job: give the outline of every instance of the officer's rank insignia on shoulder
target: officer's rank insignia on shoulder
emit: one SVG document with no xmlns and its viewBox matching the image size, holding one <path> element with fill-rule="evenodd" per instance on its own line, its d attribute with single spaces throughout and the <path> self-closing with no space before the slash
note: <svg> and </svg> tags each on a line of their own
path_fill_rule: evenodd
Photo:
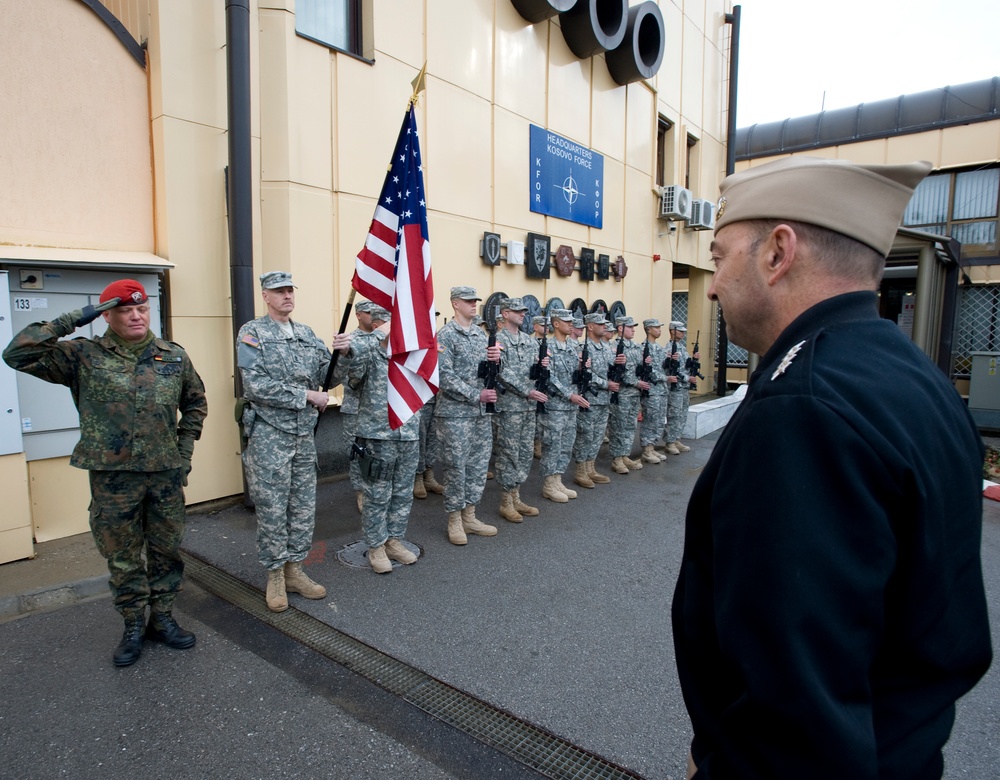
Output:
<svg viewBox="0 0 1000 780">
<path fill-rule="evenodd" d="M 803 340 L 790 349 L 783 358 L 778 366 L 772 374 L 771 381 L 775 380 L 785 372 L 791 364 L 795 357 L 800 351 L 806 340 Z"/>
<path fill-rule="evenodd" d="M 247 344 L 249 346 L 255 348 L 259 348 L 259 340 L 253 335 L 248 333 L 244 335 L 241 339 L 241 343 Z"/>
</svg>

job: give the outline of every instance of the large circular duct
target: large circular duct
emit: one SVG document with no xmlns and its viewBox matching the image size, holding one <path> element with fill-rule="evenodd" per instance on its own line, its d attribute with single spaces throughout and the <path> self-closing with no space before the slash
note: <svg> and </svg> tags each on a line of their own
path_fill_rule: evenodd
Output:
<svg viewBox="0 0 1000 780">
<path fill-rule="evenodd" d="M 578 0 L 511 0 L 512 4 L 522 17 L 532 24 L 540 22 L 571 9 Z"/>
<path fill-rule="evenodd" d="M 657 3 L 649 0 L 629 9 L 625 34 L 622 43 L 616 48 L 607 52 L 606 61 L 609 72 L 615 82 L 622 85 L 649 78 L 655 75 L 662 62 L 665 46 L 665 27 L 662 15 Z"/>
<path fill-rule="evenodd" d="M 578 58 L 585 59 L 599 53 L 614 49 L 621 44 L 625 36 L 628 19 L 628 0 L 578 0 L 573 7 L 561 15 L 560 22 L 563 35 L 569 47 Z"/>
</svg>

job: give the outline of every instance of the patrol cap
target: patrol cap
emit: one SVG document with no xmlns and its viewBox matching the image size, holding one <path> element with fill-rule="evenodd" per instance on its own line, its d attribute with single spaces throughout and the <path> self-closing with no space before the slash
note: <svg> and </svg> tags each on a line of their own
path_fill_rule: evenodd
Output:
<svg viewBox="0 0 1000 780">
<path fill-rule="evenodd" d="M 550 313 L 551 318 L 568 322 L 572 322 L 574 318 L 573 313 L 567 309 L 553 309 Z"/>
<path fill-rule="evenodd" d="M 599 313 L 593 313 L 587 314 L 584 318 L 585 324 L 607 324 L 607 321 L 603 313 L 597 312 Z"/>
<path fill-rule="evenodd" d="M 617 326 L 622 327 L 635 327 L 636 323 L 634 319 L 630 316 L 622 316 L 617 319 Z"/>
<path fill-rule="evenodd" d="M 574 328 L 580 329 L 584 328 L 585 323 L 583 318 L 578 316 L 574 316 L 572 323 Z"/>
<path fill-rule="evenodd" d="M 104 303 L 114 298 L 120 298 L 115 308 L 126 306 L 138 305 L 146 302 L 148 297 L 142 284 L 132 279 L 122 279 L 109 284 L 103 291 L 99 299 L 99 303 Z"/>
<path fill-rule="evenodd" d="M 481 315 L 477 314 L 473 316 L 471 321 L 473 325 L 481 326 L 485 324 L 485 321 Z"/>
<path fill-rule="evenodd" d="M 670 330 L 673 330 L 685 332 L 687 331 L 686 325 L 682 322 L 678 321 L 671 321 L 669 326 Z"/>
<path fill-rule="evenodd" d="M 804 157 L 791 157 L 753 167 L 727 177 L 721 184 L 715 224 L 715 234 L 730 223 L 758 219 L 787 219 L 815 225 L 846 235 L 872 248 L 884 256 L 888 254 L 905 209 L 917 185 L 931 169 L 931 162 L 923 161 L 893 165 L 856 164 L 847 160 Z"/>
<path fill-rule="evenodd" d="M 499 307 L 501 311 L 505 310 L 518 311 L 527 311 L 527 307 L 523 302 L 521 298 L 515 298 L 503 298 L 500 303 Z"/>
<path fill-rule="evenodd" d="M 650 318 L 648 319 L 644 319 L 642 323 L 644 329 L 648 330 L 651 328 L 662 327 L 662 323 L 658 319 L 654 318 Z"/>
<path fill-rule="evenodd" d="M 614 333 L 615 331 L 615 327 L 610 321 L 606 321 L 605 325 L 605 329 L 606 333 Z"/>
<path fill-rule="evenodd" d="M 532 325 L 548 325 L 548 319 L 544 316 L 534 316 L 532 319 Z"/>
<path fill-rule="evenodd" d="M 281 271 L 274 271 L 261 274 L 259 278 L 262 289 L 276 289 L 284 287 L 295 287 L 292 282 L 292 276 L 289 272 Z"/>
<path fill-rule="evenodd" d="M 391 318 L 391 313 L 383 307 L 373 304 L 372 304 L 369 312 L 372 320 L 375 321 L 388 322 Z"/>
<path fill-rule="evenodd" d="M 355 304 L 355 313 L 371 313 L 372 309 L 377 305 L 372 302 L 365 300 L 366 301 L 361 301 Z"/>
<path fill-rule="evenodd" d="M 458 286 L 456 287 L 452 287 L 450 297 L 451 300 L 458 299 L 469 301 L 475 300 L 476 302 L 483 299 L 477 295 L 475 288 L 466 286 Z"/>
</svg>

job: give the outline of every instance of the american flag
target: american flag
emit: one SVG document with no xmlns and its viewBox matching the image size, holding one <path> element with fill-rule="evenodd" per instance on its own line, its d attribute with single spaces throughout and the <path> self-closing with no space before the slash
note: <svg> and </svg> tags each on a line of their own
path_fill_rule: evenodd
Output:
<svg viewBox="0 0 1000 780">
<path fill-rule="evenodd" d="M 390 427 L 394 430 L 401 426 L 437 392 L 439 384 L 433 288 L 425 195 L 414 106 L 411 104 L 402 125 L 390 165 L 364 246 L 358 256 L 352 286 L 365 297 L 391 312 L 388 412 Z"/>
</svg>

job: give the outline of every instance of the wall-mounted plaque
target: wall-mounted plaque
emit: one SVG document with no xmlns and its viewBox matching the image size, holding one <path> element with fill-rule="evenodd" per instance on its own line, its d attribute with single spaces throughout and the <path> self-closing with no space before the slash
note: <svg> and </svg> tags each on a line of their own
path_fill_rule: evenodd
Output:
<svg viewBox="0 0 1000 780">
<path fill-rule="evenodd" d="M 500 262 L 501 238 L 498 233 L 485 232 L 481 244 L 481 256 L 485 264 L 492 266 L 498 266 Z"/>
<path fill-rule="evenodd" d="M 524 242 L 509 240 L 507 244 L 507 265 L 524 265 L 524 251 L 525 249 Z"/>
<path fill-rule="evenodd" d="M 595 255 L 595 251 L 590 248 L 582 248 L 580 258 L 580 280 L 586 282 L 593 281 L 594 277 Z"/>
<path fill-rule="evenodd" d="M 550 239 L 547 235 L 528 233 L 526 244 L 526 273 L 528 278 L 541 278 L 546 279 L 550 278 Z"/>
<path fill-rule="evenodd" d="M 560 276 L 568 277 L 572 275 L 575 267 L 575 259 L 572 248 L 567 245 L 560 245 L 555 254 L 556 269 Z"/>
<path fill-rule="evenodd" d="M 612 268 L 616 281 L 621 281 L 627 274 L 628 268 L 623 256 L 618 256 L 612 267 Z"/>
<path fill-rule="evenodd" d="M 603 280 L 608 280 L 610 273 L 610 257 L 604 254 L 598 255 L 597 274 L 598 279 Z"/>
</svg>

